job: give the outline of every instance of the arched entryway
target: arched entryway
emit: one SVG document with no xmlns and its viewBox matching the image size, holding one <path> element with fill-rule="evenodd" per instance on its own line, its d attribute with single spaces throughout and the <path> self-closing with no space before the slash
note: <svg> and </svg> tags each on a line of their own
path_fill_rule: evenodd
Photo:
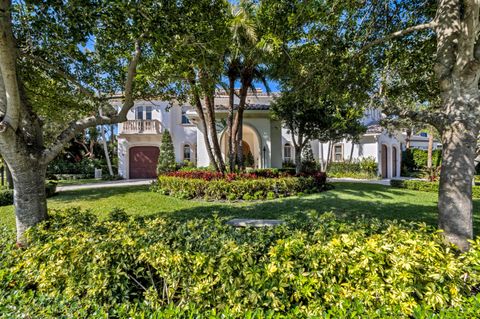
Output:
<svg viewBox="0 0 480 319">
<path fill-rule="evenodd" d="M 148 178 L 155 178 L 157 175 L 156 170 L 159 154 L 159 147 L 155 146 L 138 146 L 129 148 L 129 178 L 133 179 Z"/>
<path fill-rule="evenodd" d="M 388 178 L 388 148 L 386 145 L 382 144 L 381 151 L 381 170 L 382 178 Z"/>
<path fill-rule="evenodd" d="M 398 162 L 398 158 L 397 147 L 393 146 L 392 149 L 392 178 L 394 178 L 398 176 L 398 170 L 397 166 Z"/>
<path fill-rule="evenodd" d="M 243 151 L 243 157 L 246 165 L 251 167 L 260 168 L 261 166 L 261 151 L 260 153 L 261 145 L 260 140 L 257 131 L 253 127 L 244 124 L 242 133 L 243 139 L 242 147 Z M 228 139 L 228 133 L 224 132 L 221 138 L 221 147 L 224 158 L 227 160 L 229 152 Z"/>
</svg>

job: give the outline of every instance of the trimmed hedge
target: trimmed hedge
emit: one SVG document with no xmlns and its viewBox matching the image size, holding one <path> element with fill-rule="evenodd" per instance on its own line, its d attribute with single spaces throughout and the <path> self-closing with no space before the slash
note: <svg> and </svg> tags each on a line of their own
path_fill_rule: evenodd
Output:
<svg viewBox="0 0 480 319">
<path fill-rule="evenodd" d="M 156 184 L 152 186 L 152 190 L 164 194 L 186 199 L 201 198 L 209 200 L 248 200 L 271 199 L 305 193 L 315 192 L 323 190 L 326 180 L 325 174 L 314 177 L 310 176 L 304 177 L 290 177 L 249 179 L 245 178 L 239 179 L 209 179 L 207 183 L 205 179 L 195 178 L 189 178 L 163 175 L 158 177 Z"/>
<path fill-rule="evenodd" d="M 4 190 L 0 190 L 0 206 L 5 206 L 14 204 L 13 203 L 13 190 L 7 189 L 2 189 Z"/>
<path fill-rule="evenodd" d="M 0 206 L 14 205 L 13 204 L 14 199 L 13 196 L 13 190 L 9 189 L 3 189 L 5 190 L 0 190 Z M 47 182 L 45 186 L 46 190 L 46 194 L 47 198 L 50 197 L 54 196 L 56 194 L 56 190 L 57 184 L 54 182 Z"/>
<path fill-rule="evenodd" d="M 338 178 L 346 178 L 369 179 L 378 179 L 378 173 L 376 159 L 369 157 L 368 158 L 364 158 L 358 161 L 350 162 L 333 162 L 328 165 L 327 169 L 329 177 Z"/>
<path fill-rule="evenodd" d="M 29 231 L 30 247 L 26 250 L 15 249 L 13 232 L 1 228 L 0 247 L 0 317 L 15 318 L 265 318 L 477 318 L 480 301 L 476 288 L 480 283 L 480 237 L 473 242 L 469 253 L 460 253 L 445 243 L 439 233 L 423 224 L 363 219 L 352 221 L 337 220 L 333 214 L 304 213 L 278 227 L 258 228 L 235 228 L 225 224 L 225 218 L 195 219 L 183 222 L 163 218 L 149 219 L 135 219 L 117 210 L 110 220 L 100 221 L 91 213 L 71 209 L 50 214 L 50 219 Z"/>
<path fill-rule="evenodd" d="M 439 188 L 439 182 L 431 182 L 420 180 L 397 180 L 393 179 L 389 182 L 392 187 L 403 188 L 407 189 L 423 191 L 428 192 L 433 192 L 437 193 Z M 472 198 L 480 198 L 480 186 L 472 186 Z"/>
</svg>

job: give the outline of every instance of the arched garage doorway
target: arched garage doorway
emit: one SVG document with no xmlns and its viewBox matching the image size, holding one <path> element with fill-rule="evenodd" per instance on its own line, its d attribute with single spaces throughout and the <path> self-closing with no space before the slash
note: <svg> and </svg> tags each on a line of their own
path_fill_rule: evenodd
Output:
<svg viewBox="0 0 480 319">
<path fill-rule="evenodd" d="M 137 146 L 129 149 L 129 178 L 133 179 L 150 178 L 155 178 L 157 175 L 156 170 L 159 154 L 159 147 L 153 146 Z"/>
<path fill-rule="evenodd" d="M 388 148 L 386 145 L 382 144 L 381 151 L 381 168 L 382 178 L 388 178 Z"/>
<path fill-rule="evenodd" d="M 392 178 L 394 178 L 398 176 L 398 171 L 397 169 L 398 159 L 397 149 L 394 145 L 392 148 Z"/>
</svg>

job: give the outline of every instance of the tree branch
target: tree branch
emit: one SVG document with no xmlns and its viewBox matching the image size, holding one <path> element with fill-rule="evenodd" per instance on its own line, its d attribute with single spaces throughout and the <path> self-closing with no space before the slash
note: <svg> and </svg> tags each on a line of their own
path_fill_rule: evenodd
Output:
<svg viewBox="0 0 480 319">
<path fill-rule="evenodd" d="M 95 95 L 92 91 L 88 89 L 70 74 L 64 70 L 57 66 L 52 64 L 38 56 L 27 54 L 22 54 L 24 57 L 41 65 L 45 68 L 54 71 L 58 75 L 70 82 L 79 89 L 80 92 L 87 97 L 95 101 L 99 101 L 99 97 Z"/>
<path fill-rule="evenodd" d="M 16 67 L 16 58 L 15 41 L 13 35 L 11 20 L 11 5 L 10 0 L 0 0 L 0 68 L 3 81 L 6 98 L 6 108 L 5 115 L 0 124 L 0 133 L 5 132 L 10 126 L 15 132 L 18 127 L 20 115 L 21 102 Z"/>
<path fill-rule="evenodd" d="M 441 131 L 441 128 L 446 124 L 448 120 L 444 113 L 439 112 L 424 110 L 412 110 L 406 109 L 394 108 L 389 111 L 384 110 L 385 115 L 396 115 L 402 118 L 408 118 L 414 121 L 429 124 Z"/>
<path fill-rule="evenodd" d="M 414 26 L 398 31 L 392 33 L 384 37 L 375 40 L 362 47 L 357 53 L 356 55 L 358 55 L 364 52 L 372 47 L 384 42 L 386 42 L 395 38 L 401 37 L 414 32 L 428 29 L 432 29 L 436 27 L 437 23 L 435 21 L 431 21 L 431 22 Z"/>
<path fill-rule="evenodd" d="M 76 133 L 89 127 L 112 124 L 123 122 L 127 119 L 127 114 L 134 104 L 133 90 L 135 77 L 138 64 L 142 53 L 140 41 L 142 36 L 135 41 L 135 51 L 132 59 L 129 64 L 125 84 L 125 99 L 121 109 L 116 115 L 110 116 L 102 116 L 100 115 L 92 116 L 79 120 L 71 122 L 66 129 L 59 134 L 56 141 L 52 146 L 45 150 L 43 152 L 41 161 L 45 164 L 49 163 L 52 160 L 60 153 L 66 143 L 75 137 Z"/>
</svg>

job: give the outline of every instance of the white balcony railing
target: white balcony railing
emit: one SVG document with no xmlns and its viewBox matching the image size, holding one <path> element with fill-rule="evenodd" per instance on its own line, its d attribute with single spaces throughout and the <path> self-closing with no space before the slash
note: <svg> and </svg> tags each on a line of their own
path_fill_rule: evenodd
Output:
<svg viewBox="0 0 480 319">
<path fill-rule="evenodd" d="M 129 120 L 125 122 L 119 124 L 119 134 L 159 134 L 162 132 L 162 128 L 161 123 L 157 120 Z"/>
</svg>

